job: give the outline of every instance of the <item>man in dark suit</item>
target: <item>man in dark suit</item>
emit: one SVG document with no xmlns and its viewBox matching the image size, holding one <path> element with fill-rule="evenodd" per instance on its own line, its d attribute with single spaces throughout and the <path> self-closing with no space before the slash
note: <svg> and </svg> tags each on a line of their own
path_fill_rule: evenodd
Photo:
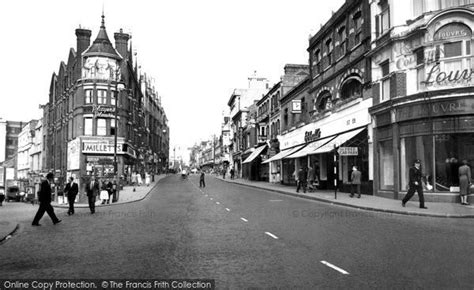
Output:
<svg viewBox="0 0 474 290">
<path fill-rule="evenodd" d="M 300 168 L 298 174 L 298 179 L 297 188 L 296 192 L 299 192 L 300 188 L 302 188 L 304 193 L 306 193 L 307 181 L 307 173 L 305 169 L 306 168 Z"/>
<path fill-rule="evenodd" d="M 350 195 L 351 199 L 354 195 L 354 192 L 357 192 L 358 196 L 356 197 L 360 198 L 361 196 L 361 173 L 358 169 L 354 164 L 353 169 L 353 170 L 351 174 L 351 193 Z"/>
<path fill-rule="evenodd" d="M 86 184 L 86 192 L 88 197 L 89 207 L 92 215 L 93 214 L 95 213 L 95 206 L 96 198 L 99 193 L 100 189 L 99 188 L 99 183 L 96 181 L 94 176 L 92 176 L 91 181 Z"/>
<path fill-rule="evenodd" d="M 402 205 L 404 208 L 406 204 L 410 198 L 414 195 L 415 191 L 418 193 L 419 201 L 419 207 L 423 209 L 427 209 L 424 204 L 424 200 L 422 180 L 421 163 L 422 162 L 418 159 L 414 161 L 414 166 L 409 169 L 409 189 L 406 195 L 402 201 Z"/>
<path fill-rule="evenodd" d="M 40 226 L 39 221 L 43 216 L 46 211 L 55 225 L 61 221 L 56 216 L 53 208 L 51 205 L 51 191 L 52 191 L 51 187 L 51 183 L 54 182 L 54 177 L 53 173 L 48 173 L 45 180 L 42 181 L 40 190 L 38 194 L 38 200 L 40 204 L 37 212 L 32 223 L 32 226 Z"/>
<path fill-rule="evenodd" d="M 78 187 L 77 183 L 74 182 L 74 178 L 71 176 L 69 179 L 69 183 L 66 185 L 65 190 L 68 199 L 69 205 L 68 215 L 70 215 L 74 214 L 74 204 L 76 197 L 78 193 Z"/>
</svg>

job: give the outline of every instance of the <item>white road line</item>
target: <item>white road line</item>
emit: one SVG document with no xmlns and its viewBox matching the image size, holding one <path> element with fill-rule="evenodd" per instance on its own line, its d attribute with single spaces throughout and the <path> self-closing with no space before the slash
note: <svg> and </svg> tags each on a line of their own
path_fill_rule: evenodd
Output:
<svg viewBox="0 0 474 290">
<path fill-rule="evenodd" d="M 241 217 L 241 220 L 245 222 L 248 222 L 248 220 L 244 218 Z"/>
<path fill-rule="evenodd" d="M 210 198 L 211 202 L 213 199 L 214 198 Z"/>
<path fill-rule="evenodd" d="M 225 208 L 226 210 L 226 211 L 230 212 L 230 209 L 229 208 Z"/>
<path fill-rule="evenodd" d="M 217 205 L 220 205 L 220 202 L 216 202 Z"/>
<path fill-rule="evenodd" d="M 284 200 L 282 200 L 270 200 L 270 202 L 280 202 Z"/>
<path fill-rule="evenodd" d="M 350 273 L 330 263 L 325 261 L 321 261 L 321 263 L 341 273 L 345 275 L 347 275 Z"/>
<path fill-rule="evenodd" d="M 273 234 L 269 232 L 266 232 L 264 233 L 271 237 L 275 239 L 278 239 L 278 237 Z"/>
</svg>

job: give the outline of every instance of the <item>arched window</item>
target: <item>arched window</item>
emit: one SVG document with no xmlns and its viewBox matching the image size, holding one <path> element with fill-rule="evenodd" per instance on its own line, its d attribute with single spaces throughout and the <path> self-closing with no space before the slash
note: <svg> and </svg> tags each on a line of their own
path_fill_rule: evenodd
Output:
<svg viewBox="0 0 474 290">
<path fill-rule="evenodd" d="M 316 109 L 319 113 L 320 112 L 324 111 L 332 107 L 332 103 L 331 102 L 332 98 L 330 92 L 328 91 L 324 91 L 318 96 L 316 105 Z"/>
<path fill-rule="evenodd" d="M 345 100 L 343 99 L 357 98 L 362 96 L 362 85 L 359 80 L 355 79 L 356 78 L 352 78 L 346 81 L 345 81 L 341 88 L 340 93 L 341 99 Z"/>
</svg>

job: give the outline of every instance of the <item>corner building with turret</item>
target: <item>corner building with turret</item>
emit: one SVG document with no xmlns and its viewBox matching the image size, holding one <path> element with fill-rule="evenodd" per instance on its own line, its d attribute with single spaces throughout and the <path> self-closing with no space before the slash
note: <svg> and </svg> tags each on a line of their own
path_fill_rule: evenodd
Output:
<svg viewBox="0 0 474 290">
<path fill-rule="evenodd" d="M 105 18 L 102 14 L 101 25 L 97 36 L 91 44 L 91 30 L 80 28 L 76 29 L 77 45 L 76 50 L 70 49 L 67 63 L 61 62 L 58 73 L 53 73 L 50 86 L 49 102 L 43 106 L 44 128 L 43 138 L 44 142 L 43 153 L 45 157 L 44 170 L 54 172 L 58 183 L 62 185 L 69 176 L 75 176 L 81 187 L 93 176 L 102 179 L 122 178 L 123 182 L 127 182 L 133 172 L 157 174 L 167 169 L 169 154 L 169 129 L 166 114 L 161 104 L 161 99 L 149 78 L 144 74 L 138 72 L 138 66 L 132 54 L 131 36 L 121 30 L 114 34 L 115 46 L 110 41 L 105 26 Z"/>
</svg>

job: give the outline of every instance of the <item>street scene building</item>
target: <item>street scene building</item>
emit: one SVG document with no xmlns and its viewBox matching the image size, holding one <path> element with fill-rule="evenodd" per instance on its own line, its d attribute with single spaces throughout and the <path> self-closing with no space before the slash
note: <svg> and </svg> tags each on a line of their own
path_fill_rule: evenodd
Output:
<svg viewBox="0 0 474 290">
<path fill-rule="evenodd" d="M 106 30 L 104 15 L 96 39 L 91 43 L 91 31 L 83 28 L 76 29 L 77 44 L 76 49 L 70 49 L 67 63 L 61 62 L 58 72 L 52 75 L 50 89 L 49 102 L 44 105 L 43 127 L 45 139 L 45 170 L 55 172 L 61 184 L 70 176 L 76 176 L 83 186 L 91 176 L 110 179 L 118 176 L 123 182 L 130 181 L 131 174 L 136 172 L 140 174 L 148 173 L 153 174 L 166 171 L 169 157 L 169 133 L 168 121 L 159 96 L 151 80 L 146 74 L 139 72 L 136 62 L 133 57 L 130 39 L 130 35 L 121 31 L 114 33 L 115 47 L 111 43 Z"/>
<path fill-rule="evenodd" d="M 402 198 L 408 189 L 409 169 L 415 159 L 420 159 L 426 179 L 424 191 L 427 200 L 457 201 L 459 193 L 458 169 L 462 164 L 462 160 L 469 160 L 471 168 L 474 158 L 472 147 L 474 143 L 473 134 L 474 126 L 472 98 L 472 31 L 474 27 L 473 11 L 469 1 L 389 1 L 371 2 L 371 19 L 376 23 L 372 27 L 372 35 L 376 36 L 371 43 L 371 50 L 374 105 L 370 110 L 375 125 L 374 132 L 374 150 L 375 154 L 374 171 L 374 189 L 376 194 L 396 199 Z"/>
</svg>

